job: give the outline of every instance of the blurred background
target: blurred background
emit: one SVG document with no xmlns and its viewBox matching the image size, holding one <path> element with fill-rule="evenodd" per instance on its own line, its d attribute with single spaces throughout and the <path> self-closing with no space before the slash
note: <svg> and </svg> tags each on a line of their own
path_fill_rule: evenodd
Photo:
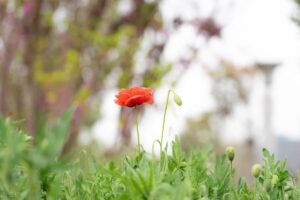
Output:
<svg viewBox="0 0 300 200">
<path fill-rule="evenodd" d="M 65 153 L 86 147 L 99 156 L 112 157 L 132 150 L 136 143 L 134 124 L 135 110 L 127 108 L 121 108 L 114 103 L 114 96 L 119 89 L 136 85 L 154 88 L 155 105 L 139 107 L 141 142 L 146 151 L 151 151 L 152 142 L 160 137 L 164 105 L 168 89 L 173 88 L 183 98 L 183 107 L 177 107 L 171 102 L 166 125 L 166 141 L 170 142 L 178 134 L 181 138 L 184 151 L 209 145 L 214 146 L 220 154 L 226 145 L 234 145 L 237 150 L 237 174 L 250 176 L 250 166 L 259 161 L 262 147 L 267 147 L 281 158 L 287 157 L 289 168 L 295 172 L 300 166 L 300 70 L 300 0 L 284 0 L 80 0 L 0 0 L 0 111 L 2 116 L 22 121 L 24 128 L 34 137 L 39 120 L 45 120 L 51 125 L 61 113 L 72 105 L 76 106 L 70 132 L 64 148 Z"/>
</svg>

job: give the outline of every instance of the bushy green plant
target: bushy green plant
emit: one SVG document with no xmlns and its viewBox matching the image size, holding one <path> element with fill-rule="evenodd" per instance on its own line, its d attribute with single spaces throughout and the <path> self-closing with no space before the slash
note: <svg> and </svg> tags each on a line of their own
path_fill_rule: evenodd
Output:
<svg viewBox="0 0 300 200">
<path fill-rule="evenodd" d="M 55 199 L 59 195 L 62 185 L 59 177 L 62 176 L 69 167 L 64 158 L 59 158 L 64 142 L 68 128 L 72 110 L 70 109 L 63 114 L 54 127 L 51 128 L 40 122 L 40 124 L 37 136 L 34 140 L 18 129 L 15 123 L 8 119 L 6 120 L 0 118 L 0 190 L 1 199 L 35 199 L 46 198 L 48 195 Z M 35 144 L 33 148 L 33 143 Z"/>
<path fill-rule="evenodd" d="M 0 135 L 1 139 L 0 148 L 0 193 L 1 199 L 125 199 L 173 199 L 266 199 L 300 199 L 300 193 L 299 186 L 295 185 L 293 178 L 285 167 L 285 161 L 276 161 L 275 156 L 270 154 L 265 148 L 263 152 L 263 162 L 259 174 L 255 179 L 253 188 L 249 188 L 244 178 L 240 178 L 236 186 L 232 180 L 230 162 L 225 155 L 216 156 L 211 148 L 194 151 L 188 156 L 181 149 L 180 141 L 176 138 L 172 144 L 172 154 L 167 154 L 165 148 L 159 157 L 149 155 L 144 151 L 125 157 L 120 164 L 113 161 L 102 163 L 96 160 L 85 151 L 82 151 L 77 161 L 67 162 L 66 158 L 60 158 L 60 153 L 67 130 L 71 112 L 67 111 L 53 129 L 42 125 L 39 134 L 43 134 L 34 141 L 15 126 L 13 121 L 0 119 Z M 37 143 L 36 147 L 31 146 L 32 141 Z"/>
<path fill-rule="evenodd" d="M 112 161 L 102 162 L 83 150 L 77 160 L 72 161 L 65 156 L 60 156 L 68 130 L 68 126 L 72 113 L 72 108 L 63 114 L 54 127 L 50 127 L 44 123 L 40 123 L 36 137 L 32 139 L 19 129 L 16 123 L 8 119 L 0 119 L 0 199 L 51 199 L 76 200 L 89 199 L 112 200 L 130 200 L 135 199 L 140 200 L 206 200 L 210 199 L 223 200 L 239 200 L 292 199 L 296 200 L 300 199 L 300 188 L 286 168 L 286 161 L 277 161 L 274 155 L 263 149 L 263 161 L 261 165 L 254 165 L 252 172 L 254 178 L 253 187 L 249 187 L 245 179 L 241 177 L 236 185 L 233 180 L 234 172 L 234 155 L 239 153 L 232 147 L 228 147 L 223 155 L 218 155 L 210 148 L 204 148 L 200 150 L 194 150 L 187 154 L 182 151 L 179 139 L 175 138 L 171 145 L 172 153 L 167 153 L 167 144 L 163 149 L 163 129 L 161 140 L 156 140 L 153 144 L 159 143 L 160 153 L 157 157 L 153 150 L 151 155 L 144 151 L 141 145 L 137 146 L 136 152 L 130 155 L 125 156 L 121 162 Z M 183 104 L 178 95 L 174 101 L 179 105 Z M 167 97 L 166 108 L 170 94 L 175 92 L 170 90 Z M 165 109 L 163 125 L 165 121 L 167 109 Z"/>
</svg>

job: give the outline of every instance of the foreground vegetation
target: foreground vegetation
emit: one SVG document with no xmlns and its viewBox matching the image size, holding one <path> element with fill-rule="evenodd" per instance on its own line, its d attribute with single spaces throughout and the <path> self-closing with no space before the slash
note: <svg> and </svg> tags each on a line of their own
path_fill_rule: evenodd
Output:
<svg viewBox="0 0 300 200">
<path fill-rule="evenodd" d="M 193 151 L 189 156 L 182 152 L 180 143 L 177 138 L 172 144 L 172 153 L 168 155 L 164 149 L 158 157 L 147 153 L 141 149 L 134 154 L 124 158 L 122 162 L 111 162 L 101 163 L 83 150 L 77 161 L 71 161 L 65 156 L 60 156 L 72 111 L 66 111 L 54 127 L 50 128 L 45 124 L 40 123 L 37 136 L 33 140 L 17 128 L 16 122 L 0 119 L 0 193 L 1 199 L 101 199 L 173 199 L 272 199 L 300 199 L 300 189 L 289 172 L 285 169 L 285 161 L 278 161 L 264 148 L 262 165 L 253 166 L 254 183 L 247 183 L 242 176 L 236 185 L 233 181 L 234 163 L 234 149 L 229 147 L 224 155 L 218 156 L 209 148 L 198 151 Z"/>
</svg>

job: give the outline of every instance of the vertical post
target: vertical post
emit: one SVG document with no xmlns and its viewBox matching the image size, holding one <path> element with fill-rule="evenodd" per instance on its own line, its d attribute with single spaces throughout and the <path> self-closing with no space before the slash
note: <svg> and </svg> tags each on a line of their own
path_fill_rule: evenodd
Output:
<svg viewBox="0 0 300 200">
<path fill-rule="evenodd" d="M 263 145 L 269 149 L 274 152 L 276 149 L 276 139 L 274 133 L 272 129 L 272 109 L 273 111 L 272 104 L 272 93 L 271 89 L 272 83 L 272 76 L 274 69 L 279 65 L 276 63 L 257 63 L 257 67 L 264 73 L 264 82 L 265 86 L 264 97 L 264 125 L 263 129 L 264 133 L 264 141 Z"/>
</svg>

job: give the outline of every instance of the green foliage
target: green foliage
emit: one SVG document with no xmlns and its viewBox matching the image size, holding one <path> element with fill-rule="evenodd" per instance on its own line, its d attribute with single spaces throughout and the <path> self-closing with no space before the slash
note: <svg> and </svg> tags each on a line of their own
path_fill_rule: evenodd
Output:
<svg viewBox="0 0 300 200">
<path fill-rule="evenodd" d="M 296 4 L 298 11 L 292 16 L 292 20 L 299 26 L 300 26 L 300 14 L 299 9 L 300 11 L 300 0 L 294 0 L 294 1 Z"/>
<path fill-rule="evenodd" d="M 1 140 L 0 151 L 0 177 L 1 175 L 0 193 L 1 199 L 39 199 L 49 195 L 54 199 L 56 198 L 60 189 L 59 184 L 59 177 L 68 166 L 64 158 L 59 159 L 60 153 L 62 149 L 64 141 L 68 132 L 68 125 L 73 111 L 70 109 L 64 113 L 53 128 L 48 127 L 41 122 L 40 125 L 36 140 L 34 141 L 28 136 L 14 126 L 14 122 L 0 118 L 0 136 Z M 32 142 L 38 143 L 35 148 L 30 147 Z"/>
<path fill-rule="evenodd" d="M 60 157 L 61 152 L 68 128 L 72 110 L 67 110 L 52 128 L 40 122 L 37 136 L 34 141 L 16 127 L 15 123 L 9 120 L 0 119 L 0 199 L 92 199 L 115 200 L 147 199 L 152 200 L 161 199 L 165 200 L 199 199 L 203 200 L 208 199 L 240 199 L 244 200 L 257 199 L 300 199 L 300 189 L 293 181 L 293 176 L 285 169 L 286 161 L 277 161 L 274 155 L 263 149 L 263 162 L 261 166 L 261 172 L 254 181 L 254 187 L 249 187 L 245 179 L 241 176 L 236 186 L 232 180 L 232 169 L 230 163 L 225 155 L 216 156 L 211 148 L 193 151 L 189 154 L 183 153 L 178 137 L 173 141 L 171 147 L 173 153 L 167 154 L 166 149 L 162 151 L 159 157 L 149 156 L 144 150 L 139 154 L 126 156 L 121 163 L 113 161 L 104 163 L 96 160 L 86 151 L 82 151 L 78 159 L 72 162 L 65 157 Z"/>
<path fill-rule="evenodd" d="M 144 76 L 144 81 L 143 85 L 144 85 L 147 87 L 156 87 L 161 85 L 161 82 L 163 78 L 166 74 L 172 70 L 172 65 L 168 64 L 158 64 L 153 66 L 147 70 Z"/>
</svg>

